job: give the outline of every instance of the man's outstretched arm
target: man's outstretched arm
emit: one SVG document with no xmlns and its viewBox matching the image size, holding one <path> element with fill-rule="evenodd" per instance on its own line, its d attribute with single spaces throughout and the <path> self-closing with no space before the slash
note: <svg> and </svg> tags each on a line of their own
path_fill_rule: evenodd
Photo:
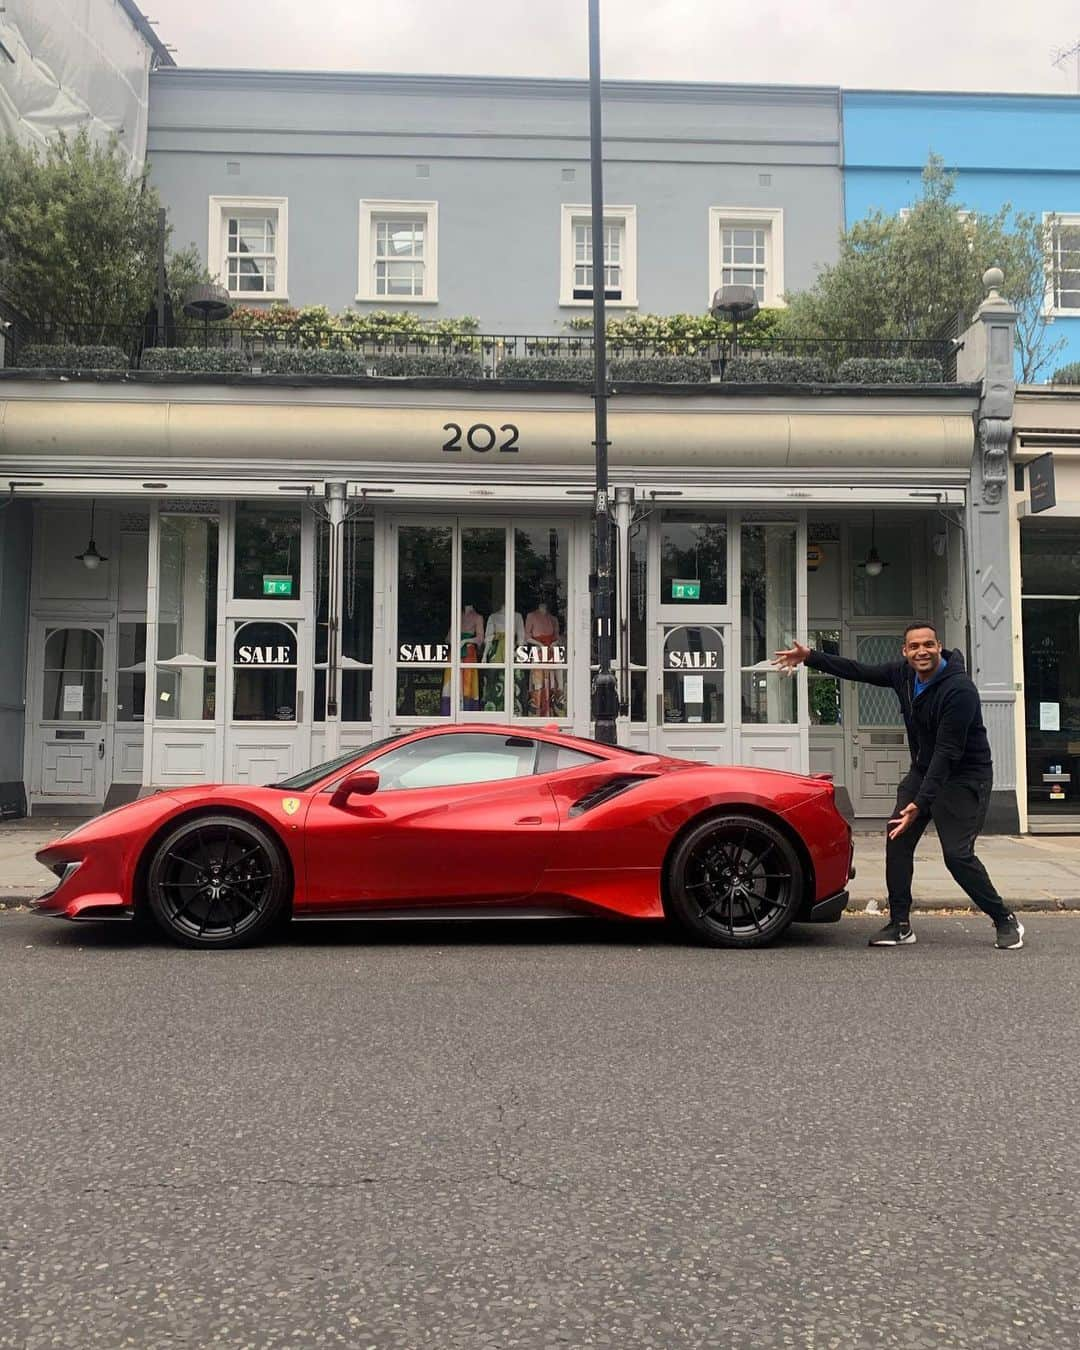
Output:
<svg viewBox="0 0 1080 1350">
<path fill-rule="evenodd" d="M 773 663 L 777 669 L 793 671 L 804 662 L 808 668 L 841 678 L 883 687 L 896 687 L 896 662 L 874 665 L 862 663 L 845 657 L 829 655 L 812 649 L 796 641 L 791 648 L 777 651 Z"/>
</svg>

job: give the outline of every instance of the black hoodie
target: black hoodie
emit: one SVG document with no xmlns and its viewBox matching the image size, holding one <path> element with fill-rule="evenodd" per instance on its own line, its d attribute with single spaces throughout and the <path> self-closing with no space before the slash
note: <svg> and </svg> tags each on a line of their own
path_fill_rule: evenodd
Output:
<svg viewBox="0 0 1080 1350">
<path fill-rule="evenodd" d="M 904 658 L 876 666 L 811 650 L 806 667 L 846 679 L 894 689 L 899 699 L 913 764 L 923 777 L 915 800 L 921 812 L 928 813 L 939 790 L 949 777 L 967 781 L 980 781 L 992 777 L 991 751 L 982 718 L 979 693 L 966 671 L 961 652 L 941 650 L 946 665 L 917 698 L 914 692 L 915 672 Z"/>
</svg>

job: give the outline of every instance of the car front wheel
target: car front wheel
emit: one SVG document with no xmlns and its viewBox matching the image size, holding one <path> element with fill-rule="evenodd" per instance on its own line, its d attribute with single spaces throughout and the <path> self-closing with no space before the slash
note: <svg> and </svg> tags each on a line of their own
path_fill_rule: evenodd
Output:
<svg viewBox="0 0 1080 1350">
<path fill-rule="evenodd" d="M 150 910 L 159 927 L 172 941 L 195 948 L 226 948 L 251 944 L 263 936 L 285 912 L 290 896 L 290 876 L 281 848 L 270 832 L 252 822 L 228 815 L 208 815 L 185 820 L 164 838 L 155 850 L 147 872 L 147 899 Z"/>
<path fill-rule="evenodd" d="M 667 896 L 669 911 L 696 939 L 708 945 L 731 947 L 759 947 L 777 938 L 792 922 L 802 898 L 804 882 L 802 865 L 794 848 L 782 830 L 757 817 L 736 814 L 707 818 L 690 829 L 678 843 L 669 861 Z"/>
</svg>

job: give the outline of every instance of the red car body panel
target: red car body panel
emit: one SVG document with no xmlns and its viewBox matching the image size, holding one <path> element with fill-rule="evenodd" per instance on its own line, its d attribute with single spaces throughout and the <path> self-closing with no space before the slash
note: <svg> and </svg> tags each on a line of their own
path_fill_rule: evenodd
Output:
<svg viewBox="0 0 1080 1350">
<path fill-rule="evenodd" d="M 285 850 L 293 877 L 292 914 L 301 918 L 426 907 L 466 908 L 537 906 L 639 919 L 663 917 L 663 865 L 680 830 L 706 811 L 747 810 L 779 821 L 797 840 L 812 871 L 812 893 L 805 896 L 801 916 L 808 917 L 813 905 L 842 895 L 851 869 L 851 831 L 835 807 L 831 782 L 764 769 L 707 765 L 622 751 L 551 731 L 471 725 L 467 730 L 519 736 L 585 751 L 598 758 L 585 766 L 545 774 L 452 787 L 413 788 L 332 801 L 333 785 L 383 750 L 364 750 L 306 790 L 236 785 L 186 787 L 158 793 L 89 821 L 41 850 L 36 858 L 64 878 L 34 904 L 39 912 L 69 919 L 131 917 L 140 901 L 140 870 L 163 833 L 189 813 L 234 812 L 268 826 Z M 615 777 L 623 789 L 586 810 L 580 804 Z M 415 740 L 462 730 L 454 725 L 415 732 Z"/>
</svg>

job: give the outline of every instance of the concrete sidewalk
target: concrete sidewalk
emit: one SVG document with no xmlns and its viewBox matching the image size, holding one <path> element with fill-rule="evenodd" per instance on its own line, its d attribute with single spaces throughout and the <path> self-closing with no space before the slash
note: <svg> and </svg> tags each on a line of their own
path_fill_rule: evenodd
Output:
<svg viewBox="0 0 1080 1350">
<path fill-rule="evenodd" d="M 1080 836 L 984 836 L 977 849 L 1006 902 L 1013 908 L 1031 910 L 1080 910 Z M 72 821 L 36 818 L 0 824 L 0 907 L 20 906 L 52 884 L 52 874 L 35 862 L 34 851 L 74 826 Z M 930 831 L 920 844 L 916 860 L 916 908 L 969 908 L 966 898 L 946 871 L 935 836 Z M 849 886 L 854 910 L 885 902 L 883 832 L 856 832 L 855 861 L 857 876 Z"/>
</svg>

